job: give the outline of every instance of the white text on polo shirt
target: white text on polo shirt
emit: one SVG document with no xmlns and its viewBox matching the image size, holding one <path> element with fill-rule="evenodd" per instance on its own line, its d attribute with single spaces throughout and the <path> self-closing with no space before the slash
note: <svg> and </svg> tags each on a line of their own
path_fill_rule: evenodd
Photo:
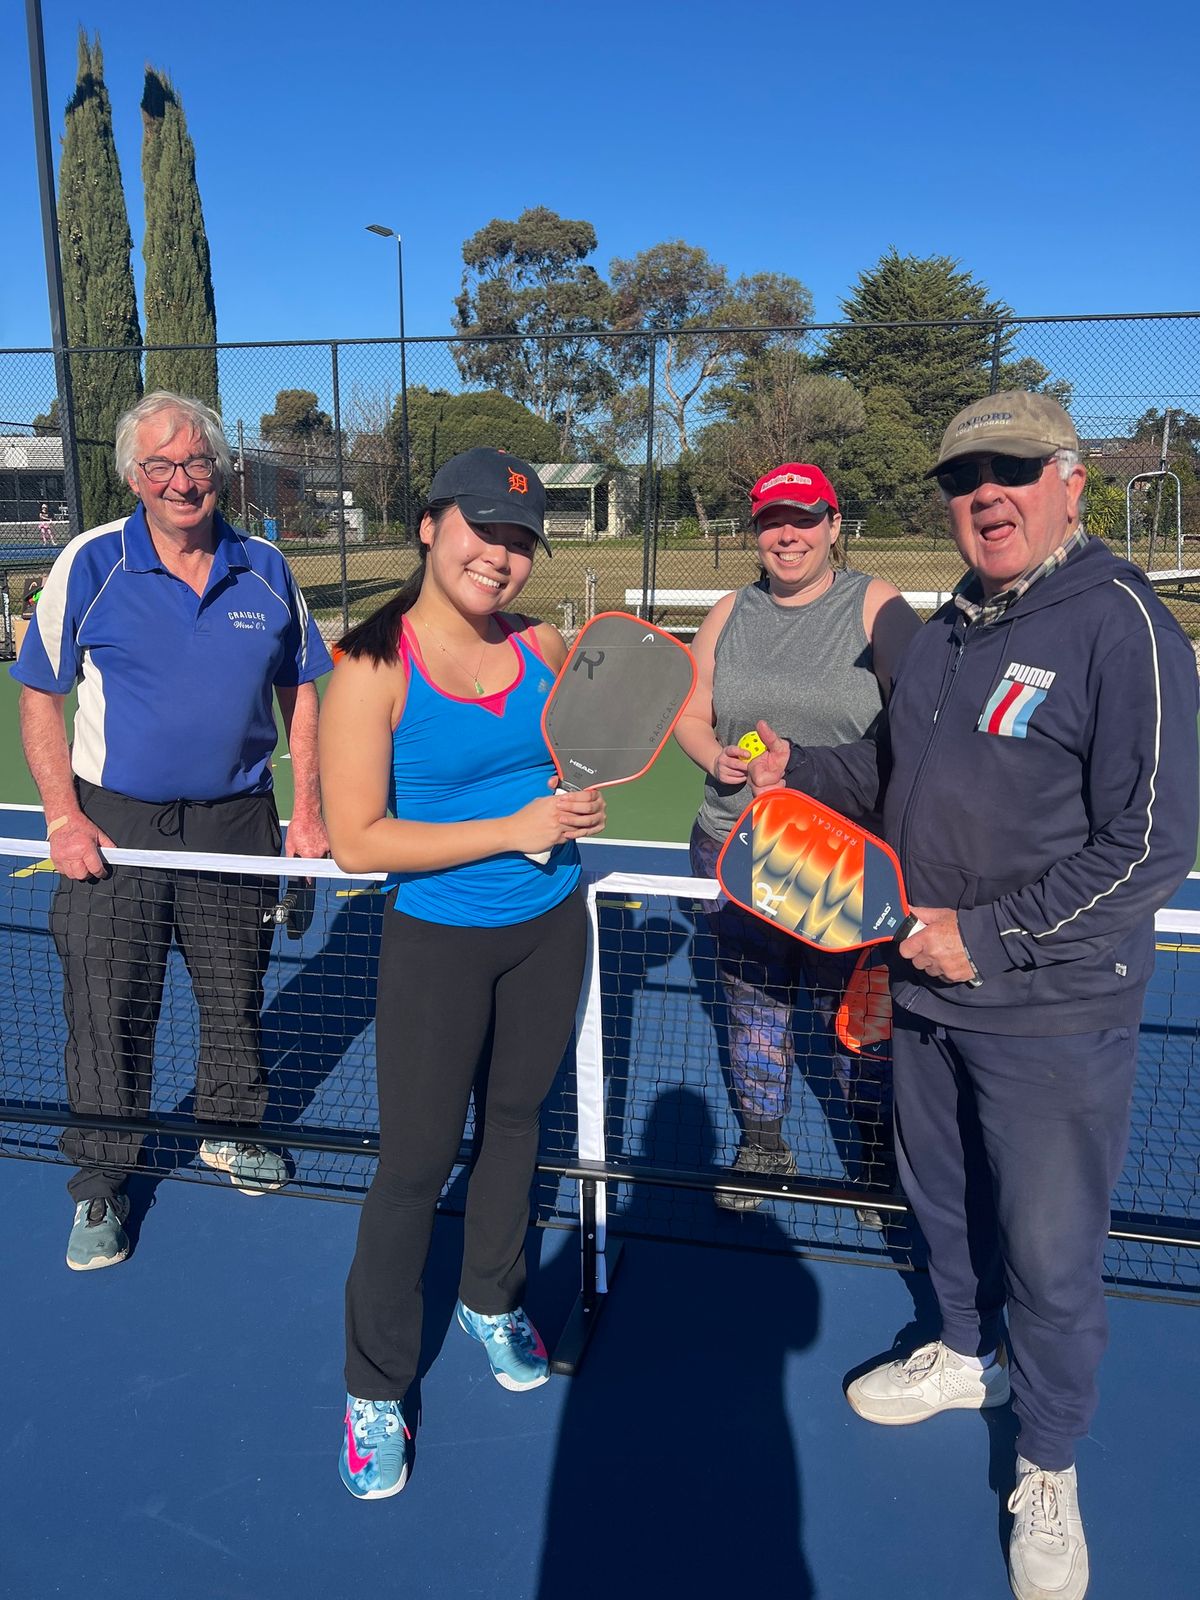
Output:
<svg viewBox="0 0 1200 1600">
<path fill-rule="evenodd" d="M 235 629 L 250 631 L 266 631 L 266 618 L 265 613 L 259 611 L 243 610 L 231 610 L 227 614 Z"/>
</svg>

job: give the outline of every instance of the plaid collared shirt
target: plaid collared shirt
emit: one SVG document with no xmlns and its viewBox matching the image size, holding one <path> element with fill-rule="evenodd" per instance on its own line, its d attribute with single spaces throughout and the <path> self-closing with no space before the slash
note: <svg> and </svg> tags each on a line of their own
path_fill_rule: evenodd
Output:
<svg viewBox="0 0 1200 1600">
<path fill-rule="evenodd" d="M 1089 536 L 1081 525 L 1040 564 L 1022 575 L 1013 585 L 988 599 L 983 599 L 981 583 L 974 572 L 968 572 L 955 588 L 952 596 L 955 606 L 966 615 L 969 621 L 989 624 L 999 619 L 1015 601 L 1025 594 L 1037 581 L 1065 564 L 1071 555 L 1086 545 Z"/>
</svg>

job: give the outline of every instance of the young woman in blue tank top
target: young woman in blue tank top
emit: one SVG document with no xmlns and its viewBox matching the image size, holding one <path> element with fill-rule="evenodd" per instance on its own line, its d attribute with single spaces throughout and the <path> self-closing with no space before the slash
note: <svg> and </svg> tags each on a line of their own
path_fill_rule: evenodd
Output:
<svg viewBox="0 0 1200 1600">
<path fill-rule="evenodd" d="M 540 1111 L 570 1036 L 583 970 L 586 938 L 576 840 L 603 827 L 604 802 L 595 790 L 560 795 L 540 728 L 541 712 L 566 649 L 554 627 L 505 613 L 529 576 L 538 541 L 546 548 L 543 487 L 528 464 L 499 450 L 477 448 L 455 457 L 436 472 L 420 527 L 422 567 L 390 603 L 345 637 L 323 707 L 320 735 L 322 787 L 332 853 L 346 871 L 387 870 L 393 896 L 380 943 L 376 1023 L 381 1158 L 363 1209 L 346 1295 L 346 1406 L 340 1456 L 340 1474 L 350 1493 L 367 1500 L 396 1495 L 407 1481 L 412 1443 L 401 1404 L 416 1375 L 421 1340 L 422 1278 L 438 1198 L 456 1159 L 472 1092 L 475 1105 L 475 1154 L 468 1186 L 458 1322 L 485 1349 L 496 1381 L 511 1391 L 535 1388 L 550 1376 L 544 1345 L 522 1308 L 530 1185 L 536 1159 Z M 530 858 L 549 849 L 545 865 Z"/>
<path fill-rule="evenodd" d="M 841 521 L 835 489 L 818 466 L 787 462 L 761 477 L 751 494 L 751 514 L 762 572 L 758 582 L 719 601 L 702 624 L 692 645 L 698 668 L 698 685 L 674 732 L 679 745 L 706 774 L 704 798 L 691 838 L 691 868 L 698 876 L 713 877 L 721 845 L 752 795 L 744 779 L 747 754 L 737 743 L 771 705 L 784 726 L 804 728 L 804 742 L 825 746 L 861 737 L 880 713 L 898 656 L 921 623 L 892 584 L 846 568 L 838 542 Z M 831 1037 L 833 1017 L 856 959 L 817 952 L 721 899 L 711 917 L 727 1020 L 728 1063 L 742 1132 L 733 1170 L 744 1175 L 790 1176 L 798 1169 L 783 1134 L 796 1064 L 817 1092 L 842 1150 L 858 1146 L 860 1173 L 874 1187 L 892 1189 L 895 1179 L 890 1126 L 890 1063 L 842 1050 Z M 716 1200 L 725 1209 L 754 1210 L 761 1202 L 752 1195 L 724 1192 Z M 857 1216 L 864 1226 L 882 1226 L 877 1210 L 863 1206 Z M 797 1062 L 797 1040 L 809 1039 L 808 1053 Z M 824 1037 L 814 1036 L 814 1014 Z"/>
</svg>

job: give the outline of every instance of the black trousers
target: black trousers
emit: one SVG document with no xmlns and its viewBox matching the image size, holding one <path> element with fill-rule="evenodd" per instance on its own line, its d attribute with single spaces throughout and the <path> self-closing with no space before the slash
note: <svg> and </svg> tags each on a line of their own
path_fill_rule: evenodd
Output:
<svg viewBox="0 0 1200 1600">
<path fill-rule="evenodd" d="M 84 1114 L 144 1118 L 150 1108 L 155 1040 L 169 950 L 174 937 L 187 965 L 200 1018 L 195 1070 L 195 1114 L 201 1120 L 254 1124 L 262 1120 L 267 1088 L 258 1046 L 263 984 L 273 929 L 262 920 L 277 894 L 275 880 L 116 866 L 98 883 L 62 879 L 52 902 L 50 926 L 64 971 L 63 1002 L 68 1030 L 64 1065 L 71 1109 Z M 212 802 L 145 803 L 80 781 L 79 796 L 84 813 L 118 845 L 127 848 L 268 855 L 279 854 L 281 834 L 273 796 L 268 793 Z M 141 1135 L 70 1127 L 61 1138 L 61 1150 L 79 1168 L 67 1185 L 75 1201 L 113 1195 L 138 1160 Z"/>
<path fill-rule="evenodd" d="M 346 1389 L 360 1399 L 401 1399 L 416 1375 L 421 1341 L 422 1279 L 437 1201 L 457 1156 L 472 1090 L 475 1096 L 475 1145 L 467 1198 L 460 1298 L 473 1310 L 492 1316 L 518 1307 L 524 1294 L 529 1192 L 537 1155 L 540 1107 L 554 1079 L 573 1027 L 586 951 L 586 919 L 581 890 L 555 908 L 525 923 L 497 928 L 450 927 L 423 922 L 391 909 L 386 914 L 379 963 L 376 1039 L 381 1159 L 362 1210 L 356 1253 L 346 1288 Z"/>
</svg>

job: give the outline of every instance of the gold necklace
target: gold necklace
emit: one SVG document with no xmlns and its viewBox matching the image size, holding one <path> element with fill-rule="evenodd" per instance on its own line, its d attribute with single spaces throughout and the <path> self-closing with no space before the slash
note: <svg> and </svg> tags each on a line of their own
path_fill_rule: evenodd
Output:
<svg viewBox="0 0 1200 1600">
<path fill-rule="evenodd" d="M 420 619 L 428 632 L 432 633 L 435 641 L 441 650 L 459 670 L 471 678 L 476 695 L 483 696 L 486 692 L 480 680 L 479 674 L 486 649 L 491 641 L 485 636 L 474 673 L 469 672 L 463 663 L 443 642 L 438 631 L 426 619 Z"/>
</svg>

